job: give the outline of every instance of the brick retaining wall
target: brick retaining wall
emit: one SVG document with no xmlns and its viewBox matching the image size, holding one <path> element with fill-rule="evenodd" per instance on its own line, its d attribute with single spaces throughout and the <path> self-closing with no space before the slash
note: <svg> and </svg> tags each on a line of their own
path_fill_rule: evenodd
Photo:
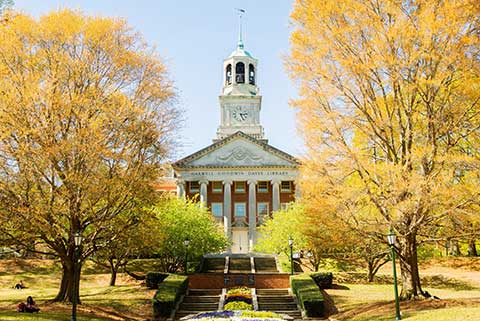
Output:
<svg viewBox="0 0 480 321">
<path fill-rule="evenodd" d="M 189 288 L 194 289 L 219 289 L 227 287 L 242 286 L 254 287 L 259 289 L 288 288 L 290 287 L 289 281 L 290 275 L 286 273 L 258 274 L 234 274 L 212 273 L 201 273 L 189 275 Z"/>
</svg>

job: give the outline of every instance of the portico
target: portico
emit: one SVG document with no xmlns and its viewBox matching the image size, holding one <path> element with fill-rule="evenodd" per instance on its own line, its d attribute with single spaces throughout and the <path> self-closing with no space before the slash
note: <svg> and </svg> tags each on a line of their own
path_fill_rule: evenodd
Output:
<svg viewBox="0 0 480 321">
<path fill-rule="evenodd" d="M 224 233 L 233 241 L 231 251 L 235 253 L 245 253 L 252 250 L 257 238 L 257 228 L 272 212 L 280 209 L 293 200 L 296 192 L 297 169 L 298 163 L 293 157 L 251 137 L 241 132 L 238 132 L 176 163 L 174 167 L 177 175 L 177 193 L 179 197 L 197 198 L 202 205 L 208 207 L 219 224 L 223 225 Z M 237 158 L 226 157 L 236 152 Z"/>
</svg>

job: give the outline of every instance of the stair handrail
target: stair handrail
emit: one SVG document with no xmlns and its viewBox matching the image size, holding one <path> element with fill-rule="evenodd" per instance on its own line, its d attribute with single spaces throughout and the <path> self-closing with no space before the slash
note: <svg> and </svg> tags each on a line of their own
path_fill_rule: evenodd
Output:
<svg viewBox="0 0 480 321">
<path fill-rule="evenodd" d="M 222 288 L 222 292 L 219 299 L 218 310 L 223 310 L 224 308 L 224 304 L 227 291 L 227 289 L 226 288 Z"/>
<path fill-rule="evenodd" d="M 254 311 L 258 311 L 259 309 L 258 300 L 256 292 L 256 288 L 250 288 L 251 293 L 252 295 L 252 299 L 253 309 Z"/>
</svg>

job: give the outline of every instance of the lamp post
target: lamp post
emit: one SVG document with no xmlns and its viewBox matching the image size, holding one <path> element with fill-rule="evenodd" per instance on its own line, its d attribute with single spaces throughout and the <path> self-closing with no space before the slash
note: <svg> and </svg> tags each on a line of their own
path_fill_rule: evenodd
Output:
<svg viewBox="0 0 480 321">
<path fill-rule="evenodd" d="M 73 257 L 74 261 L 73 268 L 73 284 L 72 317 L 71 321 L 76 321 L 76 311 L 78 298 L 77 297 L 77 287 L 78 261 L 80 256 L 79 255 L 79 249 L 83 239 L 79 231 L 74 234 L 74 241 L 75 247 Z"/>
<path fill-rule="evenodd" d="M 184 240 L 185 252 L 185 268 L 184 266 L 185 271 L 185 275 L 189 274 L 188 273 L 188 248 L 190 243 L 190 239 L 188 238 Z"/>
<path fill-rule="evenodd" d="M 293 241 L 294 241 L 292 237 L 290 236 L 288 240 L 289 245 L 290 249 L 290 253 L 291 269 L 291 273 L 289 274 L 293 275 L 294 274 L 294 270 L 293 255 Z"/>
<path fill-rule="evenodd" d="M 396 236 L 391 228 L 387 236 L 388 243 L 390 247 L 391 251 L 392 263 L 393 267 L 394 289 L 395 298 L 396 320 L 401 320 L 401 319 L 398 294 L 397 283 L 396 267 L 395 260 L 395 252 L 394 248 L 396 240 Z"/>
</svg>

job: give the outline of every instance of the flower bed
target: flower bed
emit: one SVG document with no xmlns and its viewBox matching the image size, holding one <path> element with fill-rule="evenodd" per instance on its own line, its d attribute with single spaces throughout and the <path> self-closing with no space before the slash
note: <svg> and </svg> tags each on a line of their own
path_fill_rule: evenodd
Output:
<svg viewBox="0 0 480 321">
<path fill-rule="evenodd" d="M 230 302 L 224 305 L 224 309 L 227 310 L 253 310 L 253 305 L 251 304 L 239 301 L 232 301 L 234 302 Z"/>
<path fill-rule="evenodd" d="M 233 311 L 225 310 L 223 311 L 216 311 L 201 313 L 183 318 L 181 320 L 209 321 L 281 321 L 286 320 L 282 316 L 278 314 L 273 312 L 263 311 Z"/>
<path fill-rule="evenodd" d="M 244 287 L 238 287 L 234 288 L 231 288 L 227 290 L 225 299 L 224 304 L 224 310 L 253 310 L 252 298 L 252 294 L 250 288 Z"/>
</svg>

